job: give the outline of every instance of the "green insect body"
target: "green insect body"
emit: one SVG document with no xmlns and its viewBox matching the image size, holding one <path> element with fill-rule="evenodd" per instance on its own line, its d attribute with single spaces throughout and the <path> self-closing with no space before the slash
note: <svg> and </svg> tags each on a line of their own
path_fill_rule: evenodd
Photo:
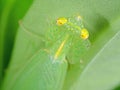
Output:
<svg viewBox="0 0 120 90">
<path fill-rule="evenodd" d="M 45 37 L 42 36 L 42 37 L 39 36 L 35 34 L 33 35 L 36 35 L 36 36 L 41 38 L 45 43 L 45 47 L 42 49 L 48 53 L 52 61 L 53 60 L 54 62 L 58 61 L 62 61 L 66 60 L 67 57 L 67 61 L 72 64 L 79 62 L 82 57 L 84 56 L 84 51 L 85 53 L 88 49 L 89 44 L 90 46 L 90 41 L 88 40 L 89 34 L 87 30 L 85 28 L 83 24 L 82 20 L 80 16 L 76 16 L 78 17 L 63 18 L 59 18 L 51 24 L 49 24 L 48 29 L 46 32 Z M 25 28 L 20 21 L 20 24 L 27 33 L 32 34 L 34 33 L 32 32 L 30 32 L 26 29 Z"/>
<path fill-rule="evenodd" d="M 60 21 L 54 22 L 50 27 L 46 34 L 46 37 L 51 41 L 47 42 L 46 47 L 47 45 L 48 50 L 50 50 L 50 54 L 52 54 L 49 56 L 52 56 L 53 60 L 58 61 L 55 59 L 65 60 L 63 59 L 67 58 L 68 62 L 72 64 L 79 62 L 82 57 L 84 56 L 84 51 L 85 53 L 88 49 L 88 45 L 90 45 L 90 43 L 88 39 L 89 33 L 85 34 L 86 37 L 87 34 L 87 38 L 85 37 L 82 38 L 81 36 L 80 38 L 81 32 L 84 28 L 85 29 L 83 24 L 82 19 L 80 19 L 76 17 L 73 17 L 69 18 L 60 18 L 56 20 L 62 20 Z M 67 22 L 65 21 L 66 19 L 67 21 Z"/>
</svg>

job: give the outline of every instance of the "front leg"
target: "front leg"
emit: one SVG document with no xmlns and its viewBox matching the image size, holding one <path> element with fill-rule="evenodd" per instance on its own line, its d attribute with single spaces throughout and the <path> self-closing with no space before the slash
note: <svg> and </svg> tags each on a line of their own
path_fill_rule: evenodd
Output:
<svg viewBox="0 0 120 90">
<path fill-rule="evenodd" d="M 38 36 L 38 34 L 31 31 L 26 27 L 25 26 L 22 22 L 22 20 L 19 20 L 19 24 L 23 31 L 25 32 L 29 35 L 33 37 L 35 37 L 41 40 L 42 41 L 46 42 L 47 41 L 49 40 L 45 37 L 45 34 L 44 36 L 39 34 Z"/>
</svg>

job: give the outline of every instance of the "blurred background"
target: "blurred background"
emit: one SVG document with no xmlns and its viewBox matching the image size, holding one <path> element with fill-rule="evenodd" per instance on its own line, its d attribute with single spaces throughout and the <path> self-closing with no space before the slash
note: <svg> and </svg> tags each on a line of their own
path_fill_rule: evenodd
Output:
<svg viewBox="0 0 120 90">
<path fill-rule="evenodd" d="M 5 72 L 11 57 L 12 52 L 14 44 L 15 38 L 19 24 L 18 23 L 19 20 L 23 18 L 29 9 L 31 4 L 32 4 L 33 0 L 0 0 L 0 68 L 1 66 L 0 71 L 0 82 L 1 82 L 4 72 Z"/>
</svg>

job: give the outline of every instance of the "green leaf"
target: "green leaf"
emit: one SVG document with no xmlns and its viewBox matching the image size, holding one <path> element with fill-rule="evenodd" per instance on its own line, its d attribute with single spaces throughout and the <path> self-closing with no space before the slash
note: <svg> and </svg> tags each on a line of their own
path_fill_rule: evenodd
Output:
<svg viewBox="0 0 120 90">
<path fill-rule="evenodd" d="M 1 5 L 0 20 L 0 68 L 1 66 L 0 71 L 0 80 L 2 80 L 3 73 L 4 73 L 8 65 L 9 61 L 10 60 L 12 51 L 15 38 L 17 29 L 18 27 L 18 21 L 24 16 L 32 2 L 32 0 L 21 0 L 23 1 L 17 0 L 1 0 L 0 7 Z"/>
<path fill-rule="evenodd" d="M 120 84 L 120 78 L 119 80 L 120 74 L 119 70 L 120 66 L 120 48 L 119 50 L 120 42 L 120 32 L 119 32 L 109 41 L 108 42 L 97 54 L 88 65 L 82 73 L 80 77 L 74 85 L 71 90 L 88 90 L 89 87 L 89 90 L 113 90 L 113 88 Z"/>
</svg>

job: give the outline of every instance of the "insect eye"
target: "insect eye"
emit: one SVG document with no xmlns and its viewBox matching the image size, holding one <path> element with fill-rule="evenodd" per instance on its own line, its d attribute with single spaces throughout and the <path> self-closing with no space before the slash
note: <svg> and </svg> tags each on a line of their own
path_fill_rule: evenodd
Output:
<svg viewBox="0 0 120 90">
<path fill-rule="evenodd" d="M 81 30 L 81 35 L 80 35 L 82 39 L 87 39 L 89 36 L 89 31 L 88 33 L 87 28 L 86 30 L 85 28 Z"/>
<path fill-rule="evenodd" d="M 60 26 L 65 24 L 66 22 L 67 24 L 67 19 L 63 17 L 64 18 L 61 18 L 57 19 L 57 25 L 59 25 Z"/>
</svg>

